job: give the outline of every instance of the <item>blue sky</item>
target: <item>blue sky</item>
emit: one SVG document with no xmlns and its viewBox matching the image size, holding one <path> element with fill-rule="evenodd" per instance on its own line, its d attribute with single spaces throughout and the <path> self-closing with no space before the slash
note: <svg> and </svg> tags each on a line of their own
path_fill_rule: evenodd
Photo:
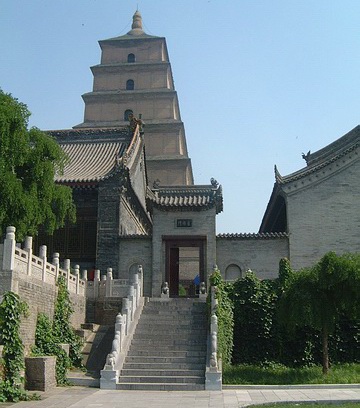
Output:
<svg viewBox="0 0 360 408">
<path fill-rule="evenodd" d="M 92 76 L 89 67 L 100 63 L 100 50 L 97 41 L 126 33 L 130 28 L 133 14 L 138 4 L 146 33 L 166 37 L 182 118 L 185 124 L 189 155 L 192 159 L 195 183 L 207 185 L 212 176 L 222 184 L 224 196 L 224 212 L 217 217 L 217 232 L 257 232 L 273 188 L 275 163 L 283 176 L 297 170 L 305 165 L 300 153 L 319 150 L 360 124 L 360 2 L 355 0 L 181 0 L 75 0 L 0 0 L 0 87 L 28 105 L 32 115 L 30 124 L 45 130 L 69 128 L 83 121 L 84 105 L 80 95 L 92 90 Z"/>
</svg>

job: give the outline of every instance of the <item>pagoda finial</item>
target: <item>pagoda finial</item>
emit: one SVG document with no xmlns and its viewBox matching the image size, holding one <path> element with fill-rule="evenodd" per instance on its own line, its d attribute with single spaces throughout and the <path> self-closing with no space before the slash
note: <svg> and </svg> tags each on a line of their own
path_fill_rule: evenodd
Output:
<svg viewBox="0 0 360 408">
<path fill-rule="evenodd" d="M 140 13 L 137 9 L 133 16 L 133 18 L 132 29 L 126 34 L 131 35 L 140 35 L 144 34 L 144 32 L 142 28 L 142 17 Z"/>
</svg>

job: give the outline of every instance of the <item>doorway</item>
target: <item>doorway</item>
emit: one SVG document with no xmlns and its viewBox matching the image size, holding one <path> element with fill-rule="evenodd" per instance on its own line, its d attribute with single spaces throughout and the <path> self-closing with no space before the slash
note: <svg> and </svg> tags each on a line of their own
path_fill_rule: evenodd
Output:
<svg viewBox="0 0 360 408">
<path fill-rule="evenodd" d="M 170 297 L 182 297 L 186 298 L 198 296 L 200 283 L 204 281 L 205 273 L 205 238 L 184 238 L 178 239 L 173 238 L 169 239 L 165 239 L 166 247 L 166 280 L 169 284 L 169 291 Z"/>
</svg>

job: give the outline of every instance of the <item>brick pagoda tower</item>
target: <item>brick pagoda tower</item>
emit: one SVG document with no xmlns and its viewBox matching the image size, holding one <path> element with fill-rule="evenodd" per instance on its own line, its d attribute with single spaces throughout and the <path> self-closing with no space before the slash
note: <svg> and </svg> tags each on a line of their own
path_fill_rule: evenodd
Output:
<svg viewBox="0 0 360 408">
<path fill-rule="evenodd" d="M 101 64 L 91 67 L 94 78 L 93 91 L 83 95 L 85 106 L 84 122 L 73 128 L 118 128 L 128 125 L 128 116 L 131 112 L 137 117 L 141 117 L 145 125 L 145 142 L 148 177 L 150 188 L 155 183 L 161 185 L 193 185 L 193 179 L 191 163 L 187 150 L 184 125 L 181 119 L 178 99 L 174 84 L 165 38 L 146 34 L 142 28 L 142 19 L 140 14 L 137 10 L 133 17 L 132 29 L 125 35 L 100 41 L 99 42 L 102 51 Z"/>
</svg>

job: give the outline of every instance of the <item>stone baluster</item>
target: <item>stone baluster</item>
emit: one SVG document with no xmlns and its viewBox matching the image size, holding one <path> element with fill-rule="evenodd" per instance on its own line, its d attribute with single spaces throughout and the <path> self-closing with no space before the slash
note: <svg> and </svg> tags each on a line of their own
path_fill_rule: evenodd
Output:
<svg viewBox="0 0 360 408">
<path fill-rule="evenodd" d="M 129 299 L 127 298 L 123 298 L 122 301 L 122 311 L 121 311 L 123 319 L 123 323 L 125 328 L 125 335 L 129 334 L 128 333 L 129 325 L 130 321 L 129 312 Z"/>
<path fill-rule="evenodd" d="M 213 370 L 217 370 L 217 341 L 218 323 L 218 319 L 215 313 L 213 313 L 211 317 L 211 329 L 210 327 L 211 333 L 211 351 L 210 364 L 210 368 Z"/>
<path fill-rule="evenodd" d="M 79 294 L 80 290 L 80 267 L 79 265 L 75 265 L 74 268 L 74 275 L 76 279 L 76 294 Z"/>
<path fill-rule="evenodd" d="M 120 312 L 116 317 L 115 329 L 115 333 L 119 333 L 120 337 L 119 346 L 119 352 L 123 351 L 122 350 L 122 346 L 124 337 L 124 330 L 123 317 Z"/>
<path fill-rule="evenodd" d="M 82 269 L 82 273 L 81 277 L 82 275 L 82 280 L 84 280 L 86 282 L 88 279 L 88 272 L 85 268 L 83 271 Z"/>
<path fill-rule="evenodd" d="M 135 292 L 134 287 L 135 286 L 131 285 L 129 287 L 129 295 L 128 295 L 130 306 L 130 318 L 132 322 L 134 318 L 135 306 Z"/>
<path fill-rule="evenodd" d="M 39 249 L 39 258 L 42 259 L 43 263 L 42 270 L 42 279 L 45 283 L 46 278 L 46 274 L 47 258 L 47 246 L 45 245 L 41 245 Z"/>
<path fill-rule="evenodd" d="M 55 252 L 57 253 L 53 253 L 53 258 L 52 263 L 55 267 L 55 281 L 57 281 L 59 274 L 59 266 L 60 262 L 59 261 L 59 253 Z"/>
<path fill-rule="evenodd" d="M 71 264 L 70 259 L 64 259 L 63 268 L 66 272 L 66 284 L 68 289 L 70 288 L 71 270 Z"/>
<path fill-rule="evenodd" d="M 94 297 L 95 299 L 98 298 L 99 294 L 100 275 L 100 270 L 98 269 L 97 268 L 94 272 Z"/>
<path fill-rule="evenodd" d="M 106 283 L 106 292 L 105 296 L 107 297 L 111 297 L 112 295 L 112 289 L 113 279 L 112 268 L 107 268 Z"/>
<path fill-rule="evenodd" d="M 140 295 L 139 278 L 139 277 L 137 273 L 136 272 L 133 276 L 133 284 L 134 290 L 135 306 L 135 310 L 136 310 L 139 304 Z"/>
<path fill-rule="evenodd" d="M 3 262 L 3 270 L 6 271 L 10 271 L 14 270 L 16 241 L 15 236 L 16 227 L 10 226 L 6 228 L 6 237 L 4 241 Z"/>
<path fill-rule="evenodd" d="M 33 239 L 31 236 L 27 236 L 25 237 L 24 246 L 24 250 L 27 251 L 28 255 L 27 271 L 27 275 L 31 275 L 32 264 L 32 260 L 33 248 L 32 250 Z M 44 276 L 43 279 L 44 281 Z"/>
<path fill-rule="evenodd" d="M 138 265 L 138 272 L 140 288 L 140 295 L 142 298 L 143 294 L 143 269 L 142 265 Z"/>
</svg>

